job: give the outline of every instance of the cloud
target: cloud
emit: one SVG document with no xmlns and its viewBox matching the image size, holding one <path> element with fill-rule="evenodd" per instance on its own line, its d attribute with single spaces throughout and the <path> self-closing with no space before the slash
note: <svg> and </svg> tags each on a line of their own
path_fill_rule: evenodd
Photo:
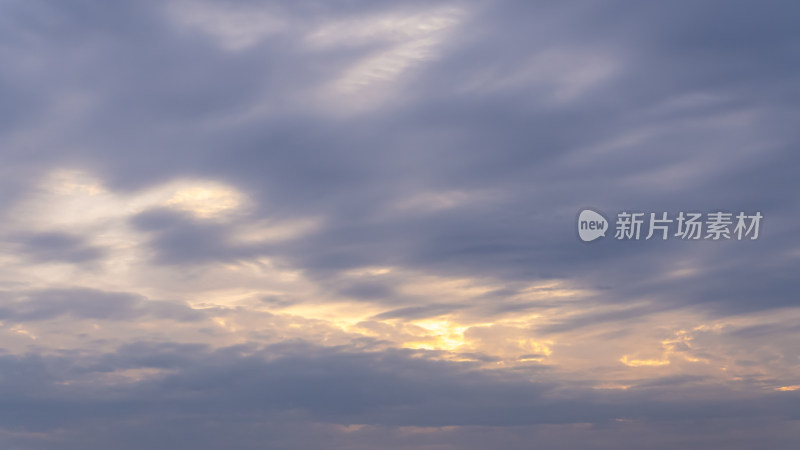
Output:
<svg viewBox="0 0 800 450">
<path fill-rule="evenodd" d="M 206 313 L 191 308 L 182 303 L 154 300 L 150 300 L 136 294 L 113 292 L 107 292 L 90 289 L 70 288 L 66 289 L 57 289 L 3 292 L 3 302 L 0 308 L 0 320 L 19 322 L 42 321 L 66 316 L 75 319 L 95 319 L 115 321 L 137 320 L 147 317 L 189 322 L 202 320 L 206 317 Z"/>
<path fill-rule="evenodd" d="M 58 261 L 80 263 L 96 260 L 104 256 L 104 251 L 100 248 L 84 243 L 80 236 L 76 236 L 63 233 L 52 232 L 50 233 L 32 233 L 25 235 L 15 237 L 14 242 L 20 243 L 23 247 L 22 252 L 29 255 L 36 261 Z"/>
<path fill-rule="evenodd" d="M 0 387 L 9 397 L 0 444 L 12 448 L 264 448 L 382 448 L 582 448 L 621 448 L 647 442 L 667 448 L 796 448 L 797 391 L 781 388 L 797 386 L 797 151 L 797 7 L 778 1 L 749 3 L 677 1 L 666 4 L 527 2 L 254 2 L 131 2 L 107 6 L 82 1 L 6 0 L 0 15 L 0 149 L 0 348 Z M 574 227 L 575 212 L 587 205 L 612 217 L 620 211 L 761 211 L 765 218 L 760 239 L 746 242 L 577 242 Z"/>
<path fill-rule="evenodd" d="M 156 434 L 183 435 L 184 444 L 210 449 L 213 444 L 205 441 L 206 432 L 188 433 L 199 428 L 241 430 L 273 416 L 278 411 L 290 412 L 299 421 L 389 427 L 399 431 L 405 427 L 429 428 L 433 434 L 442 434 L 444 427 L 517 426 L 536 424 L 575 424 L 623 419 L 647 425 L 668 419 L 715 421 L 734 421 L 760 418 L 763 413 L 778 420 L 791 420 L 798 398 L 791 393 L 774 394 L 757 401 L 731 393 L 735 400 L 715 400 L 691 387 L 683 388 L 686 393 L 696 393 L 693 400 L 681 402 L 660 398 L 664 387 L 676 385 L 676 380 L 663 380 L 627 393 L 597 395 L 579 391 L 557 394 L 552 384 L 526 381 L 520 374 L 475 372 L 470 364 L 433 362 L 409 352 L 354 353 L 346 349 L 325 349 L 292 342 L 262 349 L 248 346 L 229 347 L 212 351 L 204 347 L 163 343 L 130 344 L 110 354 L 91 356 L 0 356 L 5 373 L 13 374 L 0 383 L 10 402 L 24 401 L 26 406 L 3 416 L 7 426 L 23 427 L 17 438 L 26 449 L 49 444 L 67 448 L 82 444 L 94 449 L 109 444 L 115 435 L 154 427 Z M 124 440 L 123 449 L 151 442 L 148 432 Z M 169 429 L 156 425 L 155 418 L 169 422 Z M 25 435 L 24 431 L 42 433 L 43 439 Z M 153 441 L 157 448 L 166 448 L 168 441 Z M 107 431 L 91 437 L 99 425 Z M 235 436 L 226 432 L 215 440 Z M 133 377 L 135 368 L 145 376 Z M 48 404 L 44 412 L 37 408 Z M 25 378 L 14 375 L 25 372 Z"/>
</svg>

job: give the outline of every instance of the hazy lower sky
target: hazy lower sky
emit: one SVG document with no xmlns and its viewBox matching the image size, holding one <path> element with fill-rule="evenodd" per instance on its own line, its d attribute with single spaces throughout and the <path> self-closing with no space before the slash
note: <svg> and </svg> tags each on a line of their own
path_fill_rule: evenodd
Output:
<svg viewBox="0 0 800 450">
<path fill-rule="evenodd" d="M 800 446 L 800 177 L 800 7 L 796 1 L 273 1 L 180 1 L 0 0 L 0 448 L 12 450 L 267 449 L 303 450 L 796 449 Z M 575 218 L 586 206 L 606 214 L 611 228 L 620 211 L 761 213 L 759 239 L 654 239 L 579 241 Z"/>
</svg>

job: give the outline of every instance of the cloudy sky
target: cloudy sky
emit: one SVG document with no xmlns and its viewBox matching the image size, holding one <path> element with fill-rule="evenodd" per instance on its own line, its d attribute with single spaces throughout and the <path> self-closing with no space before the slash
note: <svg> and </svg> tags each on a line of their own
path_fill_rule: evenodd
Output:
<svg viewBox="0 0 800 450">
<path fill-rule="evenodd" d="M 800 443 L 800 238 L 800 178 L 800 6 L 794 1 L 392 1 L 0 0 L 0 447 L 11 450 L 280 449 L 796 449 Z M 587 206 L 604 213 L 611 224 L 620 211 L 762 213 L 758 239 L 615 239 L 612 232 L 590 244 L 578 240 L 576 214 Z"/>
</svg>

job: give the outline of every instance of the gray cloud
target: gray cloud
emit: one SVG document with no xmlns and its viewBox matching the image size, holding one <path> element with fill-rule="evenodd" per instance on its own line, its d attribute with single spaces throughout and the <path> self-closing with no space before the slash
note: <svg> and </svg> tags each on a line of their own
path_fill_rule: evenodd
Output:
<svg viewBox="0 0 800 450">
<path fill-rule="evenodd" d="M 236 51 L 227 49 L 214 30 L 184 25 L 170 14 L 171 3 L 10 0 L 0 2 L 0 154 L 0 205 L 4 219 L 13 220 L 17 203 L 37 192 L 34 181 L 53 168 L 78 167 L 95 173 L 115 193 L 126 194 L 181 177 L 211 178 L 241 189 L 254 203 L 247 215 L 227 222 L 202 221 L 174 211 L 150 208 L 127 223 L 142 236 L 153 266 L 179 267 L 271 257 L 305 276 L 321 291 L 390 309 L 373 320 L 412 320 L 468 311 L 485 317 L 564 306 L 619 306 L 615 312 L 585 312 L 537 330 L 561 334 L 686 309 L 714 319 L 797 307 L 798 277 L 798 112 L 797 5 L 791 2 L 486 2 L 220 2 L 225 11 L 265 12 L 285 26 Z M 696 376 L 656 378 L 624 392 L 570 391 L 569 382 L 530 381 L 531 373 L 481 372 L 473 365 L 433 361 L 409 351 L 370 353 L 293 343 L 265 350 L 248 346 L 212 350 L 203 346 L 133 343 L 112 354 L 62 356 L 36 354 L 0 356 L 0 388 L 6 395 L 0 439 L 8 448 L 264 448 L 312 448 L 329 441 L 329 448 L 525 448 L 624 448 L 619 435 L 659 448 L 796 448 L 797 392 L 741 393 Z M 397 93 L 362 113 L 347 111 L 369 95 L 361 91 L 326 102 L 320 92 L 357 63 L 393 48 L 393 42 L 375 38 L 327 49 L 310 49 L 306 36 L 326 22 L 371 13 L 423 11 L 446 5 L 464 9 L 464 16 L 427 55 L 381 86 Z M 577 242 L 574 213 L 587 204 L 612 215 L 619 211 L 763 211 L 762 238 L 752 242 Z M 120 321 L 154 318 L 193 323 L 206 317 L 184 303 L 150 300 L 138 294 L 75 288 L 5 291 L 0 299 L 0 319 L 10 323 L 62 318 Z M 498 289 L 455 304 L 398 293 L 398 280 L 354 281 L 340 275 L 345 270 L 369 265 L 398 267 L 424 274 L 493 280 Z M 11 237 L 11 250 L 33 262 L 94 263 L 111 255 L 71 229 L 52 233 L 26 232 Z M 255 245 L 233 243 L 234 227 L 249 221 L 311 217 L 324 217 L 324 225 L 299 239 Z M 529 301 L 515 299 L 523 285 L 558 278 L 596 293 L 581 299 Z M 757 340 L 797 329 L 778 322 L 774 327 L 748 326 L 723 336 Z M 139 382 L 104 384 L 117 370 L 164 370 Z M 319 300 L 274 294 L 264 304 L 282 307 Z M 403 433 L 401 427 L 464 427 L 422 435 Z M 178 18 L 195 18 L 203 3 L 189 2 Z M 348 438 L 337 425 L 369 424 Z M 236 23 L 232 33 L 248 31 Z"/>
<path fill-rule="evenodd" d="M 7 291 L 0 293 L 0 320 L 22 322 L 47 320 L 62 317 L 70 317 L 76 319 L 98 319 L 115 321 L 140 319 L 149 317 L 187 322 L 203 320 L 206 316 L 205 312 L 193 309 L 184 303 L 155 300 L 151 300 L 136 294 L 102 291 L 90 289 L 70 288 L 72 289 L 52 289 L 32 291 Z"/>
<path fill-rule="evenodd" d="M 167 420 L 174 435 L 185 433 L 183 443 L 201 448 L 212 448 L 201 432 L 198 436 L 190 431 L 210 427 L 235 440 L 222 429 L 237 430 L 243 425 L 276 420 L 371 424 L 383 426 L 518 426 L 534 424 L 605 423 L 616 418 L 654 423 L 685 420 L 732 421 L 770 416 L 776 420 L 796 419 L 797 395 L 771 395 L 757 400 L 728 392 L 732 399 L 709 399 L 708 388 L 697 378 L 665 379 L 650 383 L 628 393 L 602 394 L 579 391 L 559 394 L 552 383 L 530 382 L 514 373 L 480 373 L 470 364 L 433 361 L 413 356 L 411 351 L 391 351 L 376 353 L 354 353 L 344 349 L 319 348 L 300 343 L 283 344 L 263 349 L 245 346 L 213 350 L 197 345 L 143 343 L 127 345 L 114 353 L 89 357 L 76 355 L 48 356 L 0 356 L 5 376 L 0 386 L 15 409 L 1 413 L 5 425 L 49 433 L 66 427 L 73 431 L 68 434 L 54 434 L 48 441 L 66 449 L 81 443 L 88 448 L 104 448 L 115 433 L 91 434 L 97 425 L 125 434 L 154 426 L 152 419 Z M 136 368 L 167 370 L 138 382 L 80 383 L 81 379 Z M 152 441 L 147 432 L 125 441 L 122 448 L 134 448 L 148 443 L 158 448 L 169 448 L 170 439 Z M 663 388 L 681 386 L 686 394 L 695 395 L 693 400 L 679 402 L 663 398 Z M 36 436 L 24 441 L 22 448 L 38 448 Z M 156 425 L 157 434 L 168 432 Z M 273 419 L 280 411 L 285 419 Z"/>
<path fill-rule="evenodd" d="M 40 262 L 60 262 L 83 263 L 94 261 L 104 257 L 107 253 L 104 249 L 85 243 L 83 237 L 57 232 L 31 233 L 15 236 L 13 242 L 21 244 L 23 253 L 27 254 L 34 260 Z"/>
</svg>

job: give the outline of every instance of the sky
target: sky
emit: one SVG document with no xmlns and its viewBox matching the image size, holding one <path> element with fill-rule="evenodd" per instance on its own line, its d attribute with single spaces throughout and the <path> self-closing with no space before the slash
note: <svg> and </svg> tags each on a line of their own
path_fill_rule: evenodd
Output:
<svg viewBox="0 0 800 450">
<path fill-rule="evenodd" d="M 499 449 L 797 449 L 800 442 L 800 241 L 798 237 L 800 170 L 800 5 L 792 1 L 550 1 L 429 0 L 189 1 L 0 0 L 0 448 L 13 450 L 240 449 L 456 450 Z M 617 239 L 613 234 L 619 212 L 652 213 L 761 213 L 758 239 Z M 590 243 L 579 240 L 576 219 L 584 207 L 600 212 L 609 221 L 606 236 Z"/>
</svg>

